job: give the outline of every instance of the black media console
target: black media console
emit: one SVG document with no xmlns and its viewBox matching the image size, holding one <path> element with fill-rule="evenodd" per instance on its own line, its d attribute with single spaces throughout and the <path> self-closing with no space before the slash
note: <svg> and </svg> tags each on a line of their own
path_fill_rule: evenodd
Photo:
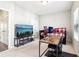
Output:
<svg viewBox="0 0 79 59">
<path fill-rule="evenodd" d="M 20 46 L 31 42 L 34 41 L 34 38 L 30 37 L 27 37 L 23 38 L 14 38 L 14 45 L 15 47 L 19 47 Z"/>
</svg>

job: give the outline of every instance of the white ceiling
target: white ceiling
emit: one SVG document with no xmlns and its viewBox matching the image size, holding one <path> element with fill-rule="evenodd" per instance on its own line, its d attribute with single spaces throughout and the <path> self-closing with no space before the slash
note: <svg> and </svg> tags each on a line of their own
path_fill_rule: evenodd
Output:
<svg viewBox="0 0 79 59">
<path fill-rule="evenodd" d="M 54 13 L 63 11 L 70 10 L 72 5 L 72 2 L 70 1 L 48 1 L 48 4 L 45 6 L 41 4 L 41 1 L 19 1 L 15 2 L 15 3 L 24 8 L 27 10 L 28 10 L 35 13 L 39 15 L 42 15 L 50 13 Z"/>
</svg>

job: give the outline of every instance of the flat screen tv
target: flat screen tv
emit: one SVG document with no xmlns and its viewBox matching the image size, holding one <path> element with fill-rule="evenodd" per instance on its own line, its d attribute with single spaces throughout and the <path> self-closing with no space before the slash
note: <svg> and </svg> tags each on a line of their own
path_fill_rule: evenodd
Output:
<svg viewBox="0 0 79 59">
<path fill-rule="evenodd" d="M 20 38 L 32 36 L 33 32 L 33 26 L 31 25 L 26 25 L 20 24 L 16 24 L 15 27 L 15 35 L 16 37 L 20 37 Z"/>
</svg>

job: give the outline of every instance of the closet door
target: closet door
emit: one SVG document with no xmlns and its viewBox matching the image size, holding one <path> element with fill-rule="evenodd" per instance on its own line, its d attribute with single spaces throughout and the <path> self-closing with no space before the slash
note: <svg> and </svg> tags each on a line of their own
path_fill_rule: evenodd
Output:
<svg viewBox="0 0 79 59">
<path fill-rule="evenodd" d="M 3 34 L 2 29 L 3 31 L 3 25 L 1 20 L 0 22 L 0 42 L 3 43 Z"/>
<path fill-rule="evenodd" d="M 5 44 L 8 45 L 8 12 L 3 10 L 0 10 L 0 42 Z"/>
<path fill-rule="evenodd" d="M 1 41 L 1 21 L 0 23 L 0 43 Z"/>
</svg>

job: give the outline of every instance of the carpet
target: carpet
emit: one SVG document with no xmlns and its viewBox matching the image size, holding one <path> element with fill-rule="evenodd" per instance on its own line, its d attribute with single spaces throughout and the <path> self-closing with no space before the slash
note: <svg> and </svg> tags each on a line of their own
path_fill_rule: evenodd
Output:
<svg viewBox="0 0 79 59">
<path fill-rule="evenodd" d="M 66 52 L 62 52 L 62 54 L 59 54 L 58 58 L 59 57 L 79 57 L 75 54 L 73 54 Z M 55 54 L 49 51 L 47 51 L 45 55 L 45 56 L 50 57 L 56 57 Z"/>
<path fill-rule="evenodd" d="M 0 52 L 1 52 L 8 49 L 8 45 L 5 44 L 0 42 Z"/>
</svg>

